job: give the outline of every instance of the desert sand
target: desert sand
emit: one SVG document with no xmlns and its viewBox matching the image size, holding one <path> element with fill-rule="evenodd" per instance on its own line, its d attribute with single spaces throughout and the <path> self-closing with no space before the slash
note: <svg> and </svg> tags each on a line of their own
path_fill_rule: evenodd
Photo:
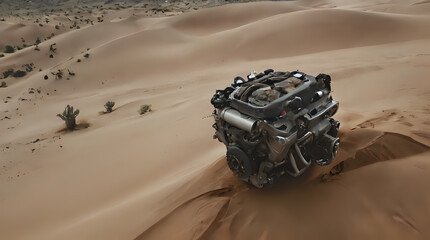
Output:
<svg viewBox="0 0 430 240">
<path fill-rule="evenodd" d="M 231 4 L 211 8 L 178 10 L 172 15 L 130 7 L 107 10 L 101 22 L 96 19 L 104 12 L 92 6 L 92 11 L 81 17 L 75 12 L 43 15 L 4 14 L 0 23 L 0 50 L 7 45 L 20 46 L 25 42 L 32 45 L 0 58 L 0 71 L 25 69 L 26 64 L 33 64 L 33 70 L 20 78 L 9 76 L 5 80 L 7 87 L 0 90 L 0 239 L 331 239 L 430 239 L 430 2 L 419 0 L 359 1 L 321 0 L 304 0 Z M 257 189 L 237 179 L 227 167 L 224 146 L 213 139 L 210 99 L 214 92 L 230 84 L 235 76 L 246 76 L 251 70 L 262 71 L 269 68 L 284 71 L 300 70 L 314 76 L 322 72 L 332 75 L 333 97 L 341 103 L 335 118 L 341 122 L 341 147 L 333 163 L 326 167 L 314 166 L 304 175 L 296 178 L 286 176 L 264 189 Z M 80 110 L 77 120 L 81 127 L 73 132 L 64 131 L 64 122 L 56 116 L 69 104 Z M 114 111 L 109 114 L 100 114 L 107 100 L 115 101 Z M 346 169 L 338 175 L 329 175 L 330 170 L 343 161 Z M 150 104 L 153 111 L 139 116 L 138 109 L 142 104 Z M 49 18 L 40 26 L 35 20 Z M 32 44 L 39 38 L 38 52 Z M 54 76 L 59 70 L 64 72 L 61 78 Z M 84 20 L 74 24 L 74 16 Z"/>
</svg>

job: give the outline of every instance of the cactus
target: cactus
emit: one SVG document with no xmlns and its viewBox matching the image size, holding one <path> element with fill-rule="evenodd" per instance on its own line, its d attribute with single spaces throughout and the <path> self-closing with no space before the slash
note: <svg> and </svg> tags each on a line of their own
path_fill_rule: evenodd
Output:
<svg viewBox="0 0 430 240">
<path fill-rule="evenodd" d="M 146 105 L 141 105 L 139 111 L 140 115 L 142 115 L 146 113 L 146 112 L 150 112 L 151 110 L 151 105 L 148 105 L 144 104 Z"/>
<path fill-rule="evenodd" d="M 74 130 L 76 126 L 76 118 L 79 113 L 79 110 L 77 109 L 74 111 L 72 106 L 68 105 L 67 105 L 63 113 L 61 114 L 57 114 L 58 117 L 65 121 L 66 125 L 69 130 Z"/>
<path fill-rule="evenodd" d="M 106 112 L 109 113 L 113 111 L 112 107 L 113 108 L 115 104 L 116 103 L 112 101 L 108 101 L 104 106 L 106 108 Z"/>
</svg>

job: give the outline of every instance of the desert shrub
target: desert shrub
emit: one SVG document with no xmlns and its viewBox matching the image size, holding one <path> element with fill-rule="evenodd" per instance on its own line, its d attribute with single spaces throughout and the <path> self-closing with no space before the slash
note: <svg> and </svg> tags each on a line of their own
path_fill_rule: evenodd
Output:
<svg viewBox="0 0 430 240">
<path fill-rule="evenodd" d="M 85 58 L 89 58 L 90 54 L 88 53 L 87 52 L 84 56 Z"/>
<path fill-rule="evenodd" d="M 32 72 L 34 67 L 34 64 L 32 63 L 28 63 L 30 64 L 23 64 L 22 67 L 24 67 L 27 73 L 28 72 Z"/>
<path fill-rule="evenodd" d="M 146 113 L 146 112 L 150 112 L 151 110 L 151 105 L 144 104 L 146 105 L 141 105 L 139 110 L 139 114 L 142 115 Z"/>
<path fill-rule="evenodd" d="M 75 73 L 70 71 L 68 68 L 68 72 L 69 76 L 75 76 Z"/>
<path fill-rule="evenodd" d="M 14 70 L 13 69 L 9 69 L 4 72 L 3 73 L 3 78 L 6 78 L 14 73 Z"/>
<path fill-rule="evenodd" d="M 0 85 L 0 88 L 4 88 L 8 86 L 7 85 L 5 81 L 2 81 Z"/>
<path fill-rule="evenodd" d="M 113 101 L 109 101 L 103 106 L 106 108 L 106 112 L 109 113 L 113 111 L 113 106 L 114 108 L 115 102 Z"/>
<path fill-rule="evenodd" d="M 10 45 L 6 45 L 5 48 L 4 52 L 7 53 L 11 53 L 15 52 L 15 51 L 14 47 Z"/>
<path fill-rule="evenodd" d="M 65 120 L 66 125 L 69 130 L 74 130 L 76 126 L 76 118 L 79 113 L 79 110 L 77 109 L 74 111 L 73 107 L 69 105 L 68 104 L 62 114 L 57 114 L 57 116 L 61 118 L 64 122 Z"/>
<path fill-rule="evenodd" d="M 0 54 L 0 58 L 4 57 L 4 54 Z"/>
<path fill-rule="evenodd" d="M 27 73 L 26 71 L 18 70 L 12 74 L 12 76 L 17 78 L 20 77 L 24 77 Z"/>
<path fill-rule="evenodd" d="M 50 73 L 55 76 L 56 79 L 62 79 L 63 75 L 63 70 L 62 69 L 58 69 L 56 73 L 52 72 Z"/>
<path fill-rule="evenodd" d="M 50 47 L 50 52 L 51 52 L 55 53 L 57 49 L 56 47 L 55 49 L 56 43 L 53 44 L 51 44 Z"/>
</svg>

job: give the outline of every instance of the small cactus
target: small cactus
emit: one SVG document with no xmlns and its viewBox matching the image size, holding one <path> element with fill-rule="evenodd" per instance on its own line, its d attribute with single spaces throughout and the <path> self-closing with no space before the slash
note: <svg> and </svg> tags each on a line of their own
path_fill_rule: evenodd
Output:
<svg viewBox="0 0 430 240">
<path fill-rule="evenodd" d="M 72 106 L 68 105 L 67 105 L 63 113 L 61 114 L 57 114 L 58 117 L 65 121 L 66 125 L 69 130 L 74 130 L 76 126 L 76 118 L 79 113 L 79 110 L 77 109 L 74 111 Z"/>
<path fill-rule="evenodd" d="M 106 113 L 109 113 L 113 111 L 112 107 L 113 108 L 115 104 L 116 103 L 112 101 L 108 101 L 104 106 L 106 109 Z"/>
<path fill-rule="evenodd" d="M 141 105 L 139 110 L 139 114 L 142 115 L 146 113 L 146 112 L 150 112 L 151 110 L 151 105 L 148 105 L 144 104 L 146 105 Z"/>
</svg>

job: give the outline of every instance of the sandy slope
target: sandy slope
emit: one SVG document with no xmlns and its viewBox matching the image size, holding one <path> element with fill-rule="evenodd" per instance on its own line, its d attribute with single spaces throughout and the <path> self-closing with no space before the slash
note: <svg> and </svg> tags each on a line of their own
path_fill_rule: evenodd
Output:
<svg viewBox="0 0 430 240">
<path fill-rule="evenodd" d="M 31 47 L 0 58 L 0 72 L 32 62 L 36 68 L 25 77 L 5 79 L 9 87 L 0 90 L 0 239 L 233 239 L 430 239 L 430 192 L 427 185 L 430 180 L 430 44 L 430 3 L 423 1 L 387 1 L 324 1 L 268 2 L 229 5 L 196 11 L 172 17 L 148 18 L 138 15 L 64 32 L 40 44 L 40 52 Z M 342 103 L 336 118 L 341 121 L 341 149 L 333 165 L 326 167 L 314 167 L 302 177 L 295 179 L 286 177 L 266 189 L 257 190 L 237 180 L 225 165 L 225 147 L 213 139 L 210 98 L 216 89 L 225 87 L 237 75 L 245 75 L 252 70 L 261 71 L 268 68 L 283 70 L 301 70 L 313 75 L 323 72 L 333 75 L 333 96 Z M 63 127 L 61 120 L 55 117 L 68 103 L 80 109 L 79 122 L 89 124 L 88 128 L 72 132 L 59 132 Z M 15 23 L 0 22 L 0 36 L 16 36 L 0 39 L 4 45 L 17 38 Z M 327 175 L 331 167 L 345 161 L 345 172 L 336 176 Z M 18 27 L 29 39 L 39 34 L 30 24 Z M 108 99 L 117 102 L 112 114 L 99 114 Z M 136 112 L 141 104 L 152 104 L 153 111 L 142 116 Z M 63 68 L 65 75 L 62 79 L 56 79 L 51 73 Z M 49 46 L 55 42 L 57 49 L 49 59 Z M 67 68 L 77 75 L 68 77 Z"/>
</svg>

